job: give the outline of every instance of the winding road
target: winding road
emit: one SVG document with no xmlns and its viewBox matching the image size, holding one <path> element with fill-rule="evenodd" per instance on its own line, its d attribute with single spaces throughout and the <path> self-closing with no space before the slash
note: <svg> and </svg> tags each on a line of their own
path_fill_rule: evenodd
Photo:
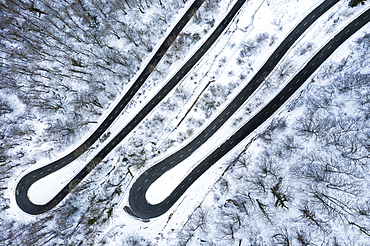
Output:
<svg viewBox="0 0 370 246">
<path fill-rule="evenodd" d="M 233 135 L 203 160 L 174 190 L 165 200 L 158 204 L 152 205 L 148 203 L 145 197 L 146 192 L 150 185 L 164 173 L 172 168 L 188 157 L 217 131 L 238 109 L 244 102 L 260 85 L 278 63 L 291 46 L 312 23 L 330 8 L 340 0 L 326 0 L 316 8 L 299 24 L 294 29 L 279 46 L 248 84 L 230 104 L 218 115 L 216 119 L 185 147 L 145 171 L 135 182 L 130 189 L 129 198 L 129 206 L 124 209 L 132 215 L 144 219 L 148 219 L 160 216 L 170 209 L 182 195 L 202 174 L 265 121 L 284 103 L 341 44 L 370 20 L 370 10 L 368 10 L 349 24 L 346 28 L 329 41 L 288 84 L 275 98 Z M 19 207 L 28 214 L 41 214 L 51 209 L 66 197 L 72 188 L 87 176 L 101 160 L 105 157 L 120 143 L 181 80 L 201 58 L 214 43 L 233 19 L 246 0 L 238 0 L 230 11 L 207 40 L 192 57 L 168 82 L 138 114 L 74 177 L 51 201 L 43 205 L 34 204 L 29 199 L 27 193 L 32 184 L 42 178 L 64 167 L 76 159 L 92 146 L 114 121 L 143 84 L 181 30 L 204 1 L 195 1 L 171 32 L 133 85 L 110 114 L 88 139 L 74 151 L 59 160 L 31 172 L 22 177 L 18 183 L 15 191 L 16 201 Z"/>
<path fill-rule="evenodd" d="M 185 147 L 161 161 L 144 172 L 135 182 L 131 188 L 129 196 L 129 206 L 125 207 L 126 212 L 142 219 L 148 219 L 160 216 L 170 209 L 194 182 L 215 163 L 232 149 L 236 145 L 250 134 L 264 122 L 289 99 L 329 56 L 344 42 L 353 34 L 370 21 L 370 9 L 363 13 L 349 24 L 339 33 L 332 38 L 305 66 L 296 76 L 294 76 L 284 89 L 258 113 L 226 141 L 210 154 L 194 168 L 191 172 L 173 191 L 166 199 L 157 204 L 149 204 L 146 199 L 145 195 L 150 185 L 154 182 L 165 172 L 169 170 L 187 158 L 221 127 L 224 123 L 244 102 L 257 88 L 273 69 L 289 48 L 310 25 L 321 15 L 338 1 L 334 0 L 327 0 L 310 13 L 287 37 L 270 57 L 265 64 L 241 92 L 207 128 L 203 130 L 200 134 Z"/>
<path fill-rule="evenodd" d="M 24 212 L 35 215 L 43 213 L 53 208 L 68 195 L 68 193 L 92 171 L 96 165 L 116 147 L 161 101 L 182 79 L 202 57 L 214 43 L 233 19 L 246 0 L 238 0 L 229 12 L 214 31 L 199 49 L 153 98 L 93 159 L 52 199 L 48 203 L 41 205 L 32 203 L 28 196 L 28 191 L 32 184 L 46 176 L 66 166 L 75 160 L 89 149 L 109 127 L 119 115 L 143 84 L 170 46 L 180 32 L 204 1 L 205 0 L 196 0 L 189 8 L 170 33 L 143 71 L 115 108 L 112 111 L 103 122 L 92 134 L 87 140 L 74 151 L 60 159 L 28 173 L 20 179 L 16 187 L 15 192 L 16 201 L 18 205 Z"/>
</svg>

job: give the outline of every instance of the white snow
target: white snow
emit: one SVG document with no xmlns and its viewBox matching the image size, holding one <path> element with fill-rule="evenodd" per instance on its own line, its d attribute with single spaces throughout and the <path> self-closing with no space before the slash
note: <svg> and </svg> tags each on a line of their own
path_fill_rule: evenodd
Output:
<svg viewBox="0 0 370 246">
<path fill-rule="evenodd" d="M 73 178 L 86 164 L 86 159 L 82 158 L 77 160 L 57 171 L 52 173 L 41 179 L 37 181 L 31 185 L 28 191 L 28 196 L 31 202 L 35 203 L 33 204 L 43 205 L 47 203 L 52 199 L 69 183 Z"/>
<path fill-rule="evenodd" d="M 92 150 L 85 154 L 77 160 L 65 167 L 41 179 L 33 184 L 28 192 L 30 200 L 38 204 L 45 204 L 57 194 L 84 166 L 88 161 L 102 149 L 106 146 L 102 144 L 97 144 L 100 146 L 94 146 Z M 111 133 L 110 137 L 103 142 L 107 144 L 122 130 L 122 126 L 125 126 L 136 114 L 135 112 L 139 112 L 161 88 L 158 87 L 146 94 L 146 99 L 141 102 L 138 106 L 134 107 L 134 113 L 132 110 L 125 110 L 112 124 L 106 131 Z M 198 47 L 211 35 L 212 31 L 210 31 L 203 39 L 203 41 L 194 46 L 187 56 L 187 61 L 195 53 Z M 181 60 L 167 76 L 164 82 L 171 78 L 185 62 Z M 116 100 L 104 114 L 96 127 L 100 124 L 118 103 L 120 99 Z M 62 153 L 67 153 L 74 150 L 75 146 L 71 146 Z M 125 141 L 133 135 L 135 136 L 136 131 L 134 130 L 126 137 Z M 185 27 L 185 31 L 190 25 L 190 30 L 193 29 L 191 20 Z M 181 12 L 185 12 L 191 3 L 187 3 L 187 6 Z M 144 65 L 148 62 L 153 55 L 145 60 Z M 227 12 L 219 14 L 223 17 Z M 179 15 L 177 21 L 183 16 Z M 217 27 L 218 23 L 216 23 L 213 29 Z M 159 48 L 160 44 L 158 44 L 155 50 Z M 219 18 L 217 22 L 221 22 L 221 18 Z M 41 163 L 37 167 L 43 166 Z M 143 121 L 149 117 L 148 115 Z M 143 64 L 142 69 L 145 68 Z M 132 81 L 138 77 L 136 76 Z M 49 187 L 46 189 L 42 187 Z M 173 29 L 169 29 L 169 32 Z M 175 25 L 174 23 L 171 28 Z"/>
<path fill-rule="evenodd" d="M 129 144 L 134 139 L 146 138 L 144 122 L 157 113 L 164 113 L 168 117 L 165 128 L 158 130 L 160 136 L 157 141 L 157 149 L 162 152 L 147 162 L 145 168 L 138 171 L 131 183 L 147 168 L 180 148 L 186 144 L 214 119 L 217 114 L 227 105 L 238 92 L 250 79 L 289 32 L 308 12 L 323 1 L 321 0 L 311 0 L 291 1 L 285 0 L 273 1 L 265 0 L 263 1 L 249 1 L 236 18 L 238 22 L 234 22 L 217 42 L 195 67 L 181 82 L 181 86 L 192 92 L 192 96 L 186 101 L 181 103 L 180 109 L 175 112 L 165 112 L 159 107 L 153 110 L 124 141 L 108 157 L 117 161 L 121 154 L 118 150 L 122 147 L 132 148 Z M 190 171 L 203 159 L 231 135 L 277 93 L 289 80 L 310 58 L 325 43 L 338 31 L 362 12 L 366 10 L 368 6 L 349 9 L 346 1 L 341 1 L 316 21 L 288 52 L 278 66 L 285 62 L 293 64 L 289 75 L 275 87 L 271 89 L 262 86 L 239 110 L 217 133 L 188 158 L 177 166 L 163 175 L 151 185 L 146 195 L 148 202 L 152 204 L 156 204 L 164 200 Z M 251 134 L 196 181 L 167 213 L 146 223 L 134 219 L 121 210 L 127 203 L 129 186 L 125 186 L 117 211 L 108 226 L 104 227 L 100 238 L 107 240 L 110 245 L 117 245 L 124 236 L 135 233 L 156 242 L 159 245 L 169 245 L 193 211 L 204 202 L 210 207 L 215 206 L 213 197 L 207 196 L 214 187 L 213 186 L 225 169 L 225 163 L 239 153 L 255 134 Z M 177 129 L 173 129 L 183 117 L 213 75 L 216 79 L 215 83 L 226 85 L 231 81 L 238 81 L 238 75 L 245 73 L 247 65 L 237 65 L 236 61 L 239 55 L 242 42 L 252 39 L 258 34 L 265 32 L 276 37 L 275 43 L 271 45 L 263 44 L 262 49 L 245 62 L 250 64 L 251 72 L 247 73 L 245 78 L 232 92 L 221 106 L 208 119 L 204 118 L 202 112 L 191 110 L 186 119 L 203 117 L 204 124 L 200 127 L 194 129 L 195 133 L 181 143 L 167 149 L 161 146 L 169 139 L 176 139 L 180 132 L 185 132 L 190 127 L 185 119 Z M 99 143 L 93 149 L 65 168 L 48 176 L 32 185 L 29 191 L 30 200 L 37 204 L 45 204 L 100 150 L 104 147 L 103 143 Z M 163 81 L 156 81 L 149 77 L 148 84 L 149 90 L 139 92 L 142 96 L 135 98 L 133 106 L 123 112 L 110 128 L 111 135 L 104 143 L 108 143 L 149 100 L 195 51 L 210 33 L 209 31 L 198 43 L 192 46 L 186 57 L 175 63 Z M 340 47 L 330 59 L 338 60 L 342 59 L 341 54 L 348 52 L 349 48 Z M 313 44 L 311 50 L 300 56 L 296 55 L 309 41 Z M 46 158 L 40 160 L 33 166 L 32 170 L 44 165 L 50 161 Z M 226 57 L 227 63 L 221 68 L 217 66 L 221 57 Z M 101 119 L 105 118 L 120 99 L 116 100 L 104 114 Z M 74 150 L 76 143 L 59 154 L 61 156 Z M 196 25 L 189 23 L 185 31 L 198 30 Z M 215 27 L 226 11 L 213 16 L 216 20 Z M 276 81 L 276 75 L 273 71 L 267 80 Z M 266 122 L 255 132 L 259 132 L 270 122 Z M 247 116 L 245 107 L 250 107 L 252 111 Z M 230 7 L 227 1 L 221 1 L 224 7 Z M 173 97 L 173 90 L 163 101 Z M 339 22 L 333 24 L 332 19 L 339 17 Z M 253 151 L 258 154 L 259 148 L 255 145 Z M 193 75 L 198 84 L 194 86 L 194 80 L 190 79 Z M 186 7 L 177 16 L 179 20 Z M 275 113 L 284 116 L 284 112 L 279 111 Z M 155 81 L 158 85 L 150 87 Z M 10 200 L 15 204 L 13 195 Z M 369 30 L 369 24 L 363 28 Z M 239 118 L 243 119 L 234 125 Z M 14 180 L 13 187 L 18 183 Z M 150 60 L 149 56 L 144 63 Z M 228 74 L 233 70 L 233 75 Z M 174 234 L 171 229 L 176 229 Z M 196 78 L 195 73 L 200 74 Z M 149 143 L 149 139 L 143 141 Z M 192 3 L 188 2 L 187 7 Z"/>
<path fill-rule="evenodd" d="M 206 154 L 210 154 L 215 149 L 223 143 L 230 136 L 237 130 L 232 124 L 237 118 L 242 116 L 244 113 L 242 109 L 254 98 L 259 96 L 261 90 L 259 90 L 251 96 L 249 100 L 247 100 L 234 116 L 232 116 L 224 126 L 211 138 L 205 143 L 193 154 L 188 158 L 172 169 L 168 171 L 155 181 L 149 188 L 146 194 L 147 201 L 151 204 L 157 204 L 161 202 L 171 194 L 171 193 L 201 160 L 206 157 Z M 264 97 L 265 101 L 248 119 L 244 119 L 241 124 L 250 118 L 262 108 L 269 101 L 273 99 L 273 95 L 271 95 L 270 98 Z M 297 45 L 294 45 L 285 56 L 282 60 L 287 59 L 286 57 L 294 56 L 295 51 L 291 52 L 291 50 Z M 227 79 L 226 72 L 218 76 L 221 76 L 216 80 L 222 81 Z M 305 57 L 294 64 L 304 63 L 309 60 Z M 230 60 L 236 59 L 238 55 L 236 52 L 232 52 L 233 56 Z M 323 43 L 330 38 L 327 36 L 320 39 Z M 223 69 L 223 71 L 227 71 L 234 64 L 228 64 L 227 68 Z M 320 18 L 324 19 L 332 13 L 328 12 Z M 313 38 L 309 35 L 303 35 L 311 38 Z M 335 6 L 333 11 L 336 11 Z M 285 85 L 280 87 L 284 88 Z M 273 93 L 275 96 L 276 91 Z M 296 43 L 300 41 L 299 39 Z"/>
<path fill-rule="evenodd" d="M 283 63 L 286 59 L 291 59 L 294 66 L 292 72 L 288 79 L 306 63 L 314 53 L 338 31 L 362 12 L 366 10 L 366 8 L 350 10 L 354 13 L 348 18 L 340 18 L 341 21 L 332 26 L 327 22 L 327 18 L 334 14 L 340 15 L 344 12 L 348 12 L 346 2 L 340 2 L 331 9 L 318 20 L 289 51 L 283 59 Z M 190 157 L 173 169 L 167 172 L 155 182 L 151 186 L 146 195 L 148 202 L 155 204 L 164 200 L 190 171 L 203 158 L 199 157 L 206 153 L 210 153 L 212 149 L 223 141 L 235 131 L 235 127 L 231 126 L 231 122 L 244 114 L 244 110 L 240 110 L 219 131 L 214 137 L 208 141 Z M 203 198 L 198 192 L 205 194 L 208 193 L 206 188 L 215 181 L 222 171 L 215 173 L 211 171 L 221 167 L 223 162 L 217 163 L 188 189 L 181 201 L 170 210 L 173 215 L 170 224 L 174 227 L 178 227 L 179 221 L 184 221 L 184 213 L 186 214 L 194 208 L 195 204 L 201 203 Z M 142 235 L 152 235 L 154 238 L 158 231 L 157 227 L 160 219 L 164 225 L 169 213 L 168 211 L 162 218 L 154 219 L 153 225 L 149 224 L 148 229 L 142 231 Z M 314 44 L 312 51 L 308 52 L 304 55 L 300 57 L 296 57 L 297 50 L 308 41 L 312 41 Z M 256 108 L 256 112 L 280 90 L 276 87 L 273 93 L 269 93 L 268 97 L 259 89 L 254 98 L 258 95 L 264 99 L 263 104 Z M 289 12 L 289 15 L 303 19 L 303 13 L 307 13 L 307 10 L 299 8 L 296 13 Z M 267 20 L 265 25 L 261 25 L 261 29 L 269 33 L 274 33 Z M 298 22 L 290 20 L 284 20 L 289 22 L 289 27 L 282 23 L 284 30 L 289 30 Z M 274 50 L 272 48 L 258 55 L 261 57 L 265 57 Z M 275 42 L 279 43 L 285 35 L 282 31 Z M 158 245 L 166 245 L 167 241 L 164 239 L 158 239 Z M 307 9 L 312 9 L 312 2 L 306 1 Z M 239 153 L 235 150 L 241 147 L 237 147 L 227 155 Z M 259 65 L 252 64 L 255 72 L 258 69 Z M 266 12 L 261 12 L 265 20 L 270 15 L 265 15 Z M 254 28 L 256 28 L 256 18 L 259 19 L 257 14 L 254 20 Z M 227 76 L 225 74 L 220 75 L 220 81 Z M 239 145 L 242 146 L 249 141 L 249 138 Z M 337 56 L 340 52 L 333 53 L 333 56 Z M 282 89 L 287 80 L 280 87 Z M 182 145 L 186 143 L 191 140 L 186 140 Z M 243 122 L 249 118 L 243 118 Z M 264 129 L 263 125 L 258 129 Z M 169 224 L 166 228 L 172 228 Z M 224 69 L 225 73 L 229 69 Z M 317 4 L 322 3 L 319 0 Z M 261 32 L 253 30 L 256 33 Z M 281 113 L 278 111 L 275 115 Z M 248 100 L 253 102 L 253 99 Z M 181 132 L 181 129 L 176 130 Z M 192 160 L 196 158 L 199 160 Z M 248 104 L 247 101 L 244 105 Z M 267 121 L 264 125 L 268 124 Z"/>
</svg>

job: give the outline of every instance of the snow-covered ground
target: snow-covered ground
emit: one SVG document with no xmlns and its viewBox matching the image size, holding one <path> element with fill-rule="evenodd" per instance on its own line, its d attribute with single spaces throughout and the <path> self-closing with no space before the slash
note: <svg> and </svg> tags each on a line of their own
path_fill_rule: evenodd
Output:
<svg viewBox="0 0 370 246">
<path fill-rule="evenodd" d="M 277 69 L 267 79 L 270 85 L 263 85 L 244 105 L 229 121 L 229 122 L 220 129 L 216 136 L 212 138 L 191 156 L 177 167 L 169 171 L 151 185 L 146 196 L 148 201 L 154 204 L 162 201 L 190 171 L 199 161 L 225 140 L 239 127 L 270 100 L 309 59 L 337 32 L 368 8 L 349 9 L 346 2 L 339 2 L 318 20 L 294 45 L 279 64 Z M 218 178 L 225 168 L 223 164 L 228 162 L 237 153 L 251 140 L 252 136 L 244 141 L 203 176 L 186 192 L 183 199 L 161 218 L 152 220 L 156 222 L 145 223 L 145 230 L 153 237 L 161 238 L 158 234 L 158 225 L 161 224 L 167 234 L 170 230 L 165 228 L 177 227 L 179 221 L 185 221 L 188 213 L 199 205 L 204 196 L 199 194 L 207 194 L 211 186 Z M 254 15 L 253 32 L 248 31 L 248 37 L 256 37 L 259 33 L 264 32 L 276 37 L 274 45 L 268 46 L 266 42 L 255 56 L 258 60 L 252 56 L 252 71 L 256 71 L 268 57 L 279 43 L 308 11 L 314 7 L 311 2 L 307 2 L 307 9 L 301 8 L 295 13 L 291 11 L 292 7 L 288 5 L 290 15 L 295 22 L 289 19 L 280 18 L 282 30 L 274 30 L 274 26 L 267 24 L 276 21 L 276 15 L 266 15 L 270 9 L 266 3 L 261 5 L 259 9 L 262 16 L 258 16 L 258 12 Z M 216 83 L 227 83 L 231 80 L 228 71 L 233 70 L 240 50 L 223 49 L 225 53 L 217 54 L 221 58 L 226 53 L 227 63 L 224 69 L 217 69 Z M 276 73 L 280 72 L 279 68 L 282 64 L 288 64 L 287 75 L 282 81 L 277 81 Z M 337 51 L 333 56 L 339 56 L 334 60 L 342 59 L 342 51 Z M 186 131 L 187 127 L 185 124 L 183 128 L 179 127 L 176 131 Z M 270 122 L 266 122 L 257 132 L 262 131 Z M 245 71 L 242 66 L 239 71 L 234 71 L 235 75 Z M 278 112 L 274 114 L 284 118 L 284 112 Z M 245 40 L 246 36 L 241 38 L 234 34 L 236 40 Z M 189 118 L 200 114 L 193 111 L 193 115 L 189 114 Z M 172 227 L 167 224 L 170 214 Z M 238 19 L 250 20 L 250 18 L 242 16 Z M 162 238 L 164 246 L 170 242 Z M 234 97 L 232 93 L 225 104 Z M 243 26 L 247 27 L 249 23 L 247 20 Z M 252 72 L 245 80 L 247 81 L 253 74 Z M 278 8 L 284 13 L 280 4 Z M 187 139 L 181 146 L 191 140 Z M 246 116 L 246 108 L 250 114 Z M 316 5 L 322 2 L 317 0 Z M 334 22 L 327 21 L 339 19 Z M 270 21 L 266 16 L 271 16 Z M 189 101 L 189 105 L 194 104 Z M 158 156 L 158 161 L 162 158 Z M 190 207 L 189 203 L 194 205 Z M 234 93 L 238 92 L 237 88 Z M 229 62 L 234 60 L 234 63 Z"/>
<path fill-rule="evenodd" d="M 31 201 L 37 204 L 44 204 L 51 200 L 86 164 L 90 158 L 91 158 L 104 148 L 105 144 L 97 144 L 87 153 L 80 158 L 69 165 L 52 174 L 47 176 L 33 184 L 29 190 L 29 196 Z M 135 102 L 135 107 L 122 113 L 107 130 L 110 134 L 108 138 L 103 142 L 108 143 L 122 130 L 122 126 L 124 126 L 148 103 L 161 88 L 163 86 L 157 86 L 148 93 L 145 93 L 144 89 L 139 90 L 136 100 L 140 100 L 140 103 Z M 220 12 L 217 17 L 217 21 L 209 33 L 203 37 L 202 41 L 191 47 L 191 48 L 186 56 L 186 60 L 190 58 L 195 52 L 211 34 L 216 27 L 227 12 Z M 161 85 L 164 85 L 177 71 L 184 63 L 184 60 L 179 60 L 172 66 L 170 71 L 166 78 L 161 81 Z M 169 33 L 192 3 L 193 2 L 188 2 L 182 11 L 179 11 L 178 17 L 168 29 L 167 33 L 164 37 Z M 96 126 L 95 130 L 98 126 L 114 108 L 120 100 L 119 98 L 114 102 L 113 102 L 108 110 L 106 110 Z M 147 63 L 152 58 L 151 54 L 146 60 L 137 74 L 132 80 L 131 84 L 127 85 L 127 90 L 128 90 Z M 192 21 L 184 28 L 184 32 L 191 32 L 198 29 L 196 25 Z M 233 2 L 228 2 L 226 1 L 219 7 L 228 10 L 233 6 Z M 62 156 L 74 150 L 75 145 L 72 145 L 58 156 Z M 27 173 L 44 165 L 40 162 L 37 166 L 33 166 Z M 158 49 L 162 41 L 160 41 L 154 49 L 154 50 Z M 147 85 L 151 83 L 152 76 L 148 80 Z M 149 87 L 146 85 L 142 86 L 145 87 Z M 128 137 L 129 137 L 133 134 L 131 133 Z M 125 91 L 121 94 L 124 95 Z M 153 55 L 156 52 L 152 52 Z M 135 130 L 133 132 L 135 135 Z"/>
<path fill-rule="evenodd" d="M 134 177 L 127 176 L 122 183 L 121 191 L 112 215 L 105 225 L 98 227 L 95 242 L 105 242 L 109 245 L 119 245 L 130 235 L 142 237 L 158 245 L 176 245 L 180 233 L 188 222 L 189 217 L 200 207 L 207 208 L 210 212 L 222 206 L 227 198 L 220 198 L 219 184 L 229 163 L 250 143 L 248 150 L 253 161 L 267 148 L 259 138 L 256 142 L 254 137 L 263 132 L 270 125 L 271 121 L 265 123 L 211 168 L 189 188 L 179 201 L 165 214 L 148 222 L 143 222 L 133 218 L 124 212 L 123 208 L 127 203 L 130 184 L 146 169 L 188 143 L 192 139 L 223 109 L 246 84 L 264 63 L 279 44 L 301 19 L 323 0 L 306 0 L 294 1 L 286 0 L 272 1 L 263 1 L 247 1 L 233 22 L 206 55 L 168 96 L 163 99 L 163 103 L 151 112 L 138 126 L 99 166 L 98 170 L 90 174 L 86 181 L 94 190 L 94 194 L 105 194 L 104 186 L 99 184 L 115 182 L 119 173 L 126 169 L 121 166 L 130 161 L 131 156 L 136 155 L 143 150 L 145 158 L 144 164 L 137 168 L 133 166 L 129 168 Z M 154 204 L 162 201 L 191 170 L 198 163 L 231 135 L 270 100 L 309 59 L 337 32 L 362 12 L 369 8 L 368 4 L 349 9 L 347 1 L 341 1 L 316 21 L 292 47 L 265 82 L 221 129 L 190 157 L 158 179 L 149 189 L 146 196 L 149 202 Z M 89 151 L 69 166 L 35 183 L 29 191 L 30 200 L 40 205 L 46 202 L 55 194 L 101 149 L 108 143 L 165 83 L 197 49 L 225 14 L 235 1 L 221 1 L 211 17 L 216 20 L 213 28 L 204 22 L 199 26 L 193 21 L 186 26 L 183 33 L 200 33 L 201 39 L 180 54 L 180 58 L 173 62 L 169 70 L 162 75 L 154 74 L 139 92 L 128 109 L 124 111 L 109 129 L 110 135 L 105 141 L 100 142 Z M 326 64 L 338 63 L 354 52 L 352 46 L 353 41 L 362 36 L 364 31 L 369 32 L 370 25 L 367 25 L 336 51 L 306 83 L 302 90 L 310 87 L 313 81 L 318 82 Z M 25 215 L 14 206 L 14 188 L 19 178 L 10 185 L 8 192 L 12 206 L 8 213 L 10 217 L 25 221 L 35 219 Z M 286 109 L 294 99 L 290 99 L 273 117 L 287 118 L 290 123 L 303 114 L 302 109 L 290 112 Z M 49 158 L 40 158 L 30 171 L 49 162 Z M 248 46 L 252 51 L 246 56 L 242 57 L 239 53 Z M 209 110 L 203 107 L 206 102 L 213 102 L 215 106 Z M 193 238 L 190 245 L 202 245 L 200 239 Z M 161 62 L 158 69 L 166 70 L 169 63 Z M 61 152 L 59 156 L 69 152 L 75 147 L 77 143 Z M 264 228 L 265 221 L 257 219 L 259 228 Z M 186 7 L 176 15 L 178 20 Z M 109 113 L 109 109 L 102 114 L 102 119 Z M 119 99 L 110 105 L 111 110 Z M 213 230 L 207 237 L 212 237 Z M 354 112 L 358 109 L 347 109 Z M 193 232 L 199 237 L 199 232 Z"/>
</svg>

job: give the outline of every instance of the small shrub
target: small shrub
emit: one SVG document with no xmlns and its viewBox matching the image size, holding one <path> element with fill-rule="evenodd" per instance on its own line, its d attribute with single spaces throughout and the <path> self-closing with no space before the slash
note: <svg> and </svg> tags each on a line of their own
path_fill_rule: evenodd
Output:
<svg viewBox="0 0 370 246">
<path fill-rule="evenodd" d="M 366 0 L 350 0 L 349 4 L 347 4 L 351 7 L 354 7 L 361 3 L 363 5 L 364 5 Z"/>
<path fill-rule="evenodd" d="M 267 39 L 269 38 L 269 34 L 265 32 L 266 33 L 261 33 L 256 36 L 256 39 L 257 43 L 261 43 Z"/>
</svg>

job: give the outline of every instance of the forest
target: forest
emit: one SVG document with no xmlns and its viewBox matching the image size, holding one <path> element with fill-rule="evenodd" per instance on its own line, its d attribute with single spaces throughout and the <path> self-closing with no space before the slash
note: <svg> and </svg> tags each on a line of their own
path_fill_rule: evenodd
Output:
<svg viewBox="0 0 370 246">
<path fill-rule="evenodd" d="M 17 178 L 26 170 L 36 165 L 41 160 L 51 160 L 70 146 L 78 146 L 81 137 L 94 128 L 110 105 L 126 91 L 132 79 L 149 56 L 187 2 L 183 0 L 65 0 L 61 1 L 31 0 L 0 0 L 0 9 L 0 240 L 7 245 L 107 245 L 115 235 L 102 233 L 123 212 L 118 209 L 136 170 L 144 170 L 152 158 L 172 150 L 197 134 L 225 105 L 233 94 L 254 73 L 253 64 L 264 49 L 276 45 L 277 35 L 263 31 L 231 48 L 237 50 L 237 59 L 231 61 L 236 69 L 226 71 L 229 80 L 222 83 L 217 80 L 216 75 L 228 65 L 230 59 L 223 55 L 212 55 L 212 72 L 197 70 L 190 74 L 190 83 L 193 87 L 180 85 L 138 129 L 138 136 L 130 137 L 130 142 L 120 146 L 115 151 L 117 158 L 110 156 L 102 161 L 88 178 L 75 187 L 63 203 L 51 211 L 31 219 L 23 219 L 23 215 L 14 215 L 10 196 L 15 195 L 10 190 Z M 148 238 L 144 235 L 125 233 L 117 239 L 119 245 L 366 245 L 370 240 L 369 166 L 370 162 L 370 70 L 370 34 L 368 30 L 349 43 L 350 49 L 338 60 L 327 62 L 300 93 L 287 104 L 278 115 L 245 144 L 244 150 L 233 152 L 233 158 L 222 163 L 224 172 L 192 213 L 166 236 L 158 234 L 158 238 Z M 148 92 L 159 86 L 177 63 L 213 28 L 215 21 L 212 17 L 233 1 L 207 0 L 192 19 L 193 29 L 182 32 L 129 107 L 125 110 L 127 114 L 134 112 Z M 264 85 L 264 91 L 273 91 L 293 74 L 294 63 L 288 59 L 276 68 L 274 75 Z M 263 104 L 257 97 L 243 108 L 241 117 L 232 120 L 236 128 Z M 294 55 L 302 57 L 315 50 L 315 43 L 305 43 Z M 365 1 L 349 0 L 344 5 L 358 8 L 369 3 Z M 93 148 L 97 148 L 110 139 L 111 135 L 108 131 Z M 203 77 L 207 80 L 199 95 L 194 92 Z M 179 113 L 190 100 L 192 105 L 182 117 L 177 120 Z M 284 27 L 277 19 L 272 26 L 279 31 Z M 241 29 L 234 23 L 233 29 L 227 31 L 228 36 Z M 273 5 L 273 1 L 266 0 L 266 4 Z"/>
</svg>

